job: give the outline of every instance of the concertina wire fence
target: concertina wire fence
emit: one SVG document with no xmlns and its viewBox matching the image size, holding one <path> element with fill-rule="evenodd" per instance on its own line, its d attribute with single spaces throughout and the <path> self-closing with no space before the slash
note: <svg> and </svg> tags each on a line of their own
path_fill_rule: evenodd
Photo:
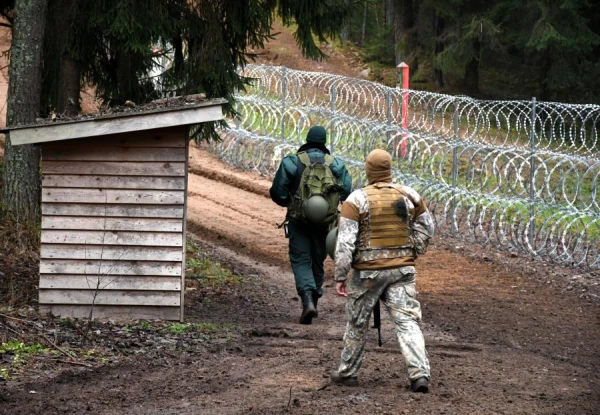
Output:
<svg viewBox="0 0 600 415">
<path fill-rule="evenodd" d="M 213 151 L 226 161 L 238 167 L 273 176 L 283 156 L 293 153 L 305 140 L 306 133 L 312 125 L 322 125 L 327 129 L 329 148 L 335 156 L 343 160 L 354 180 L 355 188 L 365 185 L 364 160 L 371 149 L 382 148 L 394 155 L 394 180 L 415 188 L 426 200 L 436 222 L 438 232 L 568 265 L 599 269 L 600 205 L 598 198 L 600 105 L 582 105 L 529 101 L 492 101 L 388 87 L 374 82 L 325 73 L 299 71 L 281 67 L 248 65 L 242 74 L 254 79 L 252 85 L 236 97 L 239 116 L 221 131 L 222 141 L 211 144 Z"/>
</svg>

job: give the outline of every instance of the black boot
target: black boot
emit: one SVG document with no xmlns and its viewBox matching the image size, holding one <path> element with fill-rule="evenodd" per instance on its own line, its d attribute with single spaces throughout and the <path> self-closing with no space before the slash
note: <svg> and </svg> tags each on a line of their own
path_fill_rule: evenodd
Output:
<svg viewBox="0 0 600 415">
<path fill-rule="evenodd" d="M 411 382 L 411 391 L 416 392 L 424 393 L 428 393 L 429 389 L 429 382 L 427 378 L 425 377 L 421 377 L 412 381 Z"/>
<path fill-rule="evenodd" d="M 318 313 L 317 305 L 318 303 L 319 297 L 316 291 L 313 291 L 312 294 L 312 298 L 315 309 L 315 313 L 314 317 L 317 318 L 319 314 Z"/>
<path fill-rule="evenodd" d="M 312 292 L 303 292 L 301 296 L 302 300 L 302 304 L 303 310 L 300 319 L 300 324 L 306 324 L 308 325 L 312 323 L 312 319 L 316 316 L 316 310 L 315 306 L 313 302 L 313 297 Z"/>
<path fill-rule="evenodd" d="M 334 383 L 347 386 L 358 386 L 358 380 L 356 376 L 350 377 L 344 377 L 340 376 L 339 372 L 335 371 L 330 375 L 330 380 Z"/>
</svg>

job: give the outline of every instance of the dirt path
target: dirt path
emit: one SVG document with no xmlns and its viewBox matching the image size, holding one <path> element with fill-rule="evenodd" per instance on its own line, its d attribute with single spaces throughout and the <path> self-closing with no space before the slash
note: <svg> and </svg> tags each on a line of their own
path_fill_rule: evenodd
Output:
<svg viewBox="0 0 600 415">
<path fill-rule="evenodd" d="M 560 280 L 568 280 L 573 271 L 517 259 L 505 260 L 504 255 L 438 239 L 429 254 L 420 259 L 418 285 L 424 318 L 423 326 L 432 367 L 432 392 L 426 396 L 409 393 L 402 363 L 389 322 L 384 318 L 382 349 L 376 346 L 376 331 L 369 332 L 368 349 L 357 389 L 329 385 L 326 376 L 338 362 L 343 331 L 343 299 L 334 295 L 331 279 L 327 280 L 325 297 L 320 303 L 320 316 L 311 327 L 296 324 L 300 308 L 287 262 L 286 240 L 275 225 L 285 214 L 266 197 L 270 182 L 257 174 L 237 171 L 225 166 L 205 151 L 192 149 L 189 206 L 189 231 L 216 257 L 240 273 L 255 278 L 256 284 L 242 286 L 233 294 L 207 301 L 190 292 L 186 299 L 187 321 L 237 324 L 242 335 L 216 344 L 204 352 L 184 350 L 161 354 L 158 358 L 135 357 L 123 363 L 92 370 L 73 370 L 56 377 L 0 389 L 0 413 L 13 414 L 95 413 L 102 414 L 243 414 L 291 413 L 486 414 L 591 414 L 600 412 L 600 361 L 598 345 L 600 341 L 598 303 L 580 297 L 579 289 L 566 289 Z M 540 273 L 557 278 L 540 279 Z"/>
</svg>

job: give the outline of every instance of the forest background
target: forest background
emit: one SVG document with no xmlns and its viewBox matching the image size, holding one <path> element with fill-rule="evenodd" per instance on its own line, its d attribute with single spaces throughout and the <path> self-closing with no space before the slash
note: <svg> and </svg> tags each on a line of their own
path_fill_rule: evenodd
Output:
<svg viewBox="0 0 600 415">
<path fill-rule="evenodd" d="M 467 95 L 477 98 L 510 100 L 515 99 L 529 99 L 534 96 L 543 101 L 558 101 L 574 103 L 600 103 L 600 9 L 595 2 L 585 0 L 382 0 L 376 1 L 352 2 L 349 21 L 342 32 L 342 41 L 347 40 L 362 47 L 362 56 L 373 66 L 372 78 L 387 84 L 394 82 L 394 72 L 385 69 L 404 61 L 411 67 L 411 88 Z"/>
</svg>

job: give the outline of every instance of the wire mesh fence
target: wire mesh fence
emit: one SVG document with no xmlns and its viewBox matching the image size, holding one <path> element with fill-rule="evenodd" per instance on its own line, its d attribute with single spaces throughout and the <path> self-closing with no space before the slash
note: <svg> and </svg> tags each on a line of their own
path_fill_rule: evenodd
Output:
<svg viewBox="0 0 600 415">
<path fill-rule="evenodd" d="M 330 150 L 347 164 L 356 188 L 365 184 L 364 158 L 374 148 L 387 149 L 394 157 L 394 175 L 397 181 L 413 186 L 427 199 L 440 231 L 480 243 L 484 243 L 566 264 L 599 268 L 600 206 L 598 191 L 600 168 L 598 131 L 600 126 L 600 105 L 576 105 L 530 101 L 488 101 L 394 88 L 363 80 L 322 73 L 296 71 L 281 67 L 248 66 L 243 74 L 254 79 L 251 87 L 237 98 L 238 117 L 228 130 L 223 130 L 223 142 L 213 144 L 214 151 L 234 165 L 272 175 L 282 158 L 304 143 L 306 133 L 312 125 L 322 125 L 328 130 Z"/>
</svg>

